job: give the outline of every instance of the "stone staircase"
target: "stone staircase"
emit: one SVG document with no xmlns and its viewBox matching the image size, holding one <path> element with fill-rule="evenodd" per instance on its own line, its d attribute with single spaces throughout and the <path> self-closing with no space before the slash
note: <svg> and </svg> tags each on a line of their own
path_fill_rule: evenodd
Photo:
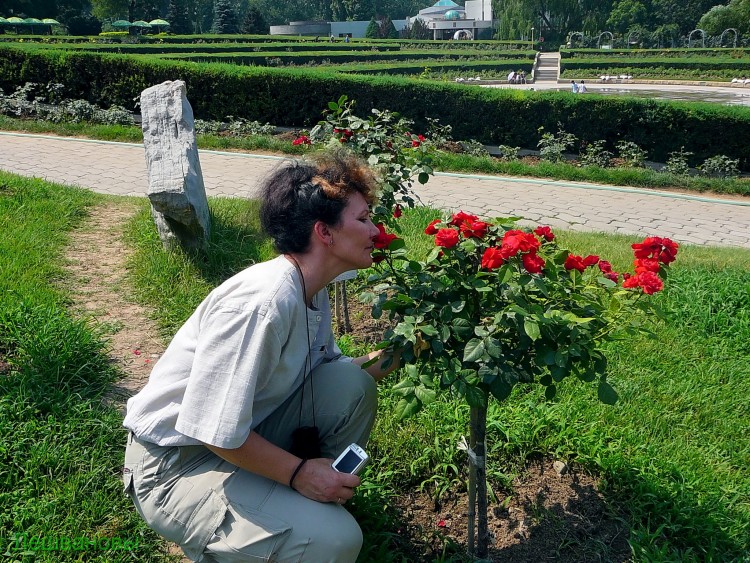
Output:
<svg viewBox="0 0 750 563">
<path fill-rule="evenodd" d="M 559 52 L 554 52 L 550 53 L 540 53 L 537 59 L 534 69 L 534 83 L 545 82 L 553 82 L 557 83 L 559 70 L 560 58 Z"/>
</svg>

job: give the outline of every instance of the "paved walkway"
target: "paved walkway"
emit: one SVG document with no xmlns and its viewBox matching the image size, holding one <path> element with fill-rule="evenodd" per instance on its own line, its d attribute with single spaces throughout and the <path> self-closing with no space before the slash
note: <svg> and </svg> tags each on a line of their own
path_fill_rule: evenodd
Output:
<svg viewBox="0 0 750 563">
<path fill-rule="evenodd" d="M 424 186 L 418 186 L 416 191 L 423 203 L 451 210 L 462 209 L 485 217 L 520 216 L 533 223 L 564 229 L 628 234 L 666 236 L 685 243 L 750 247 L 750 200 L 712 198 L 632 188 L 622 188 L 573 182 L 445 173 L 439 173 Z M 147 189 L 147 175 L 142 145 L 0 132 L 0 169 L 23 175 L 32 176 L 116 195 L 145 196 Z M 263 178 L 284 159 L 275 156 L 207 151 L 199 151 L 208 196 L 252 197 Z"/>
</svg>

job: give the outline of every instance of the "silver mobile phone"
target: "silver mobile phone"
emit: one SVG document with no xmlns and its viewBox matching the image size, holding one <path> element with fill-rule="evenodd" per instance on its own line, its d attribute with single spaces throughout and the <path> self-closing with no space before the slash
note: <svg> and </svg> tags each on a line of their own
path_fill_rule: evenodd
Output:
<svg viewBox="0 0 750 563">
<path fill-rule="evenodd" d="M 332 464 L 333 469 L 337 471 L 357 475 L 366 466 L 370 459 L 367 453 L 355 443 L 351 443 Z"/>
</svg>

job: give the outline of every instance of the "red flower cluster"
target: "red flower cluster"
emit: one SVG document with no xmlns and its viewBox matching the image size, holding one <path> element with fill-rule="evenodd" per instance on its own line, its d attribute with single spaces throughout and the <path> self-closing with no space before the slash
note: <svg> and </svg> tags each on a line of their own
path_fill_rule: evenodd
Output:
<svg viewBox="0 0 750 563">
<path fill-rule="evenodd" d="M 653 237 L 648 237 L 641 243 L 636 243 L 632 245 L 635 257 L 634 263 L 635 275 L 624 274 L 623 288 L 641 288 L 643 292 L 650 295 L 663 289 L 663 282 L 658 274 L 662 265 L 668 265 L 676 259 L 679 245 L 669 238 Z"/>
<path fill-rule="evenodd" d="M 397 239 L 399 237 L 396 235 L 391 233 L 387 233 L 383 224 L 379 223 L 375 226 L 379 229 L 379 234 L 375 238 L 373 242 L 376 249 L 383 250 L 388 248 L 393 240 Z"/>
<path fill-rule="evenodd" d="M 400 218 L 402 215 L 402 209 L 400 205 L 396 205 L 393 212 L 393 217 L 396 218 Z"/>
<path fill-rule="evenodd" d="M 657 260 L 664 265 L 669 264 L 675 260 L 679 245 L 668 238 L 654 237 L 648 237 L 641 243 L 636 243 L 632 245 L 636 259 L 650 259 Z"/>
<path fill-rule="evenodd" d="M 347 142 L 353 135 L 353 131 L 349 129 L 344 129 L 334 128 L 333 131 L 334 134 L 339 134 L 343 135 L 339 138 L 339 142 L 343 143 Z"/>
<path fill-rule="evenodd" d="M 482 267 L 488 269 L 494 269 L 500 266 L 504 262 L 512 258 L 521 254 L 521 260 L 526 270 L 530 273 L 538 274 L 542 272 L 545 262 L 537 253 L 541 245 L 539 240 L 531 233 L 527 233 L 520 230 L 509 230 L 504 235 L 500 247 L 493 247 L 488 249 L 483 256 L 482 263 Z"/>
<path fill-rule="evenodd" d="M 564 264 L 565 270 L 571 270 L 575 269 L 581 273 L 583 273 L 587 267 L 591 267 L 598 264 L 600 260 L 598 255 L 589 255 L 584 258 L 580 256 L 571 254 L 566 259 Z"/>
<path fill-rule="evenodd" d="M 421 145 L 426 139 L 423 135 L 419 134 L 418 136 L 417 134 L 417 139 L 412 139 L 412 147 L 415 148 Z M 406 135 L 411 138 L 412 134 L 407 132 Z"/>
<path fill-rule="evenodd" d="M 533 232 L 541 238 L 544 238 L 548 242 L 554 241 L 555 235 L 551 230 L 549 226 L 538 226 Z"/>
<path fill-rule="evenodd" d="M 310 138 L 305 135 L 302 135 L 295 140 L 291 143 L 295 146 L 303 144 L 309 145 L 313 143 L 312 142 Z"/>
</svg>

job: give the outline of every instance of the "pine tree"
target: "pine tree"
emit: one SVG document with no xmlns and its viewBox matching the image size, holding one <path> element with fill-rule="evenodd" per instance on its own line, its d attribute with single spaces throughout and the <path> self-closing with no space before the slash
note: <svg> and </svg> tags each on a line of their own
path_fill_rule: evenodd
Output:
<svg viewBox="0 0 750 563">
<path fill-rule="evenodd" d="M 426 39 L 431 39 L 432 35 L 428 27 L 421 18 L 416 18 L 413 22 L 409 31 L 409 38 L 421 40 Z"/>
<path fill-rule="evenodd" d="M 254 6 L 250 6 L 241 26 L 241 32 L 245 34 L 268 34 L 269 30 L 269 27 L 260 10 Z"/>
<path fill-rule="evenodd" d="M 189 34 L 193 32 L 192 26 L 189 18 L 188 7 L 185 0 L 170 0 L 168 8 L 166 20 L 170 23 L 169 31 L 176 34 Z"/>
<path fill-rule="evenodd" d="M 399 39 L 399 34 L 389 16 L 385 16 L 385 18 L 381 22 L 381 35 L 383 38 L 394 39 Z"/>
<path fill-rule="evenodd" d="M 380 24 L 376 21 L 375 17 L 372 17 L 368 26 L 366 30 L 365 36 L 366 38 L 375 39 L 380 38 Z"/>
<path fill-rule="evenodd" d="M 215 0 L 214 7 L 214 19 L 212 32 L 218 34 L 235 34 L 239 32 L 238 18 L 229 0 Z"/>
</svg>

